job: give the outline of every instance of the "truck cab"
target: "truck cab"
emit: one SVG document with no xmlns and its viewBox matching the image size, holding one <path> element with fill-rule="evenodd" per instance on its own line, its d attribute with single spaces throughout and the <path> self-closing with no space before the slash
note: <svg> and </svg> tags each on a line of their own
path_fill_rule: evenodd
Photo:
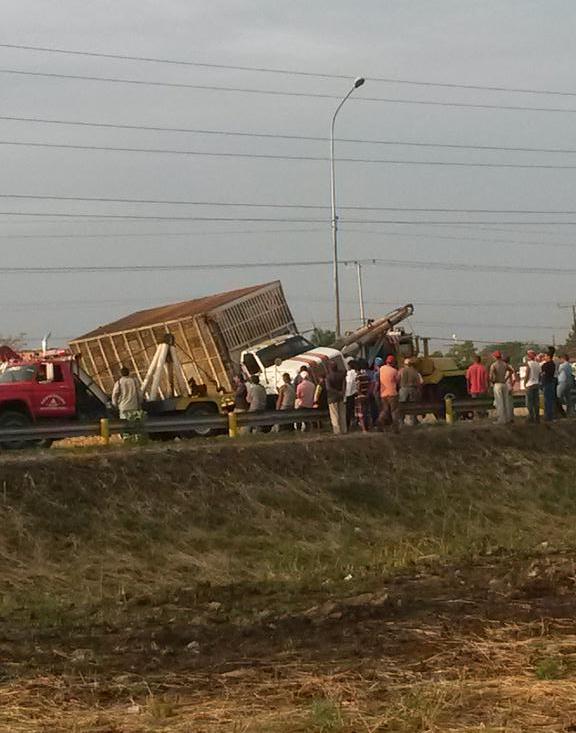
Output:
<svg viewBox="0 0 576 733">
<path fill-rule="evenodd" d="M 345 363 L 341 352 L 337 349 L 326 347 L 316 347 L 302 335 L 296 334 L 290 334 L 266 341 L 242 352 L 241 357 L 242 370 L 246 378 L 257 374 L 269 395 L 277 395 L 279 389 L 282 384 L 282 375 L 287 372 L 293 380 L 297 376 L 302 366 L 308 366 L 314 381 L 322 374 L 326 374 L 328 361 L 336 361 L 341 369 L 345 370 Z"/>
<path fill-rule="evenodd" d="M 53 419 L 58 417 L 67 418 L 76 415 L 76 396 L 74 379 L 70 360 L 33 360 L 6 364 L 0 374 L 0 427 L 15 427 L 14 417 L 7 422 L 7 415 L 14 413 L 22 416 L 21 424 L 48 418 Z"/>
</svg>

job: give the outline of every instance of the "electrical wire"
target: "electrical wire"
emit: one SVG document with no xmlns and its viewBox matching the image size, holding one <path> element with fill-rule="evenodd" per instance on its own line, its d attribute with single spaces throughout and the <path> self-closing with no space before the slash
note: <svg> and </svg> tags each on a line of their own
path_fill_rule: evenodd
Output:
<svg viewBox="0 0 576 733">
<path fill-rule="evenodd" d="M 0 145 L 22 147 L 109 152 L 138 153 L 225 158 L 258 159 L 325 162 L 331 159 L 325 156 L 222 152 L 189 150 L 128 147 L 35 142 L 6 140 L 0 140 Z M 529 169 L 576 170 L 576 165 L 541 164 L 537 163 L 503 163 L 456 161 L 425 161 L 398 159 L 359 158 L 348 158 L 340 157 L 335 159 L 339 163 L 353 163 L 453 167 Z"/>
<path fill-rule="evenodd" d="M 98 214 L 59 212 L 32 212 L 0 211 L 0 216 L 44 217 L 48 216 L 69 219 L 145 221 L 188 221 L 211 222 L 230 222 L 234 223 L 245 222 L 255 223 L 260 222 L 285 223 L 324 223 L 329 220 L 301 218 L 259 217 L 224 217 L 190 216 L 136 215 L 112 214 Z M 358 224 L 384 224 L 418 226 L 427 225 L 454 225 L 459 223 L 458 221 L 446 220 L 405 220 L 347 219 L 347 223 Z M 576 221 L 555 221 L 551 222 L 539 221 L 509 221 L 510 225 L 523 226 L 539 226 L 547 224 L 558 226 L 576 226 Z M 468 226 L 486 223 L 483 221 L 467 221 Z M 486 222 L 490 223 L 505 223 L 503 222 Z"/>
<path fill-rule="evenodd" d="M 202 91 L 251 94 L 280 97 L 296 97 L 300 98 L 341 100 L 343 95 L 312 92 L 290 91 L 271 89 L 265 89 L 197 84 L 178 82 L 170 82 L 96 76 L 92 75 L 78 75 L 50 72 L 27 71 L 18 69 L 0 68 L 0 74 L 55 79 L 87 81 L 151 87 L 191 89 Z M 453 102 L 400 98 L 355 96 L 352 100 L 356 101 L 412 105 L 434 106 L 448 108 L 518 111 L 554 113 L 576 113 L 576 108 L 546 107 L 481 103 Z"/>
<path fill-rule="evenodd" d="M 230 222 L 314 223 L 318 224 L 327 222 L 329 220 L 302 218 L 263 217 L 228 217 L 184 216 L 142 215 L 55 212 L 0 211 L 0 216 L 47 217 L 45 216 L 79 219 L 133 220 L 174 221 Z M 506 222 L 498 221 L 492 222 L 487 220 L 461 222 L 452 220 L 408 220 L 346 219 L 347 223 L 358 224 L 383 224 L 406 225 L 437 225 L 442 226 L 462 223 L 470 225 L 481 225 L 486 223 L 501 224 L 505 223 L 517 226 L 539 226 L 548 224 L 558 226 L 576 226 L 576 221 L 512 221 Z"/>
<path fill-rule="evenodd" d="M 47 217 L 45 216 L 78 219 L 133 220 L 137 221 L 141 220 L 164 221 L 191 221 L 214 222 L 252 222 L 299 223 L 324 223 L 321 219 L 290 218 L 274 217 L 233 217 L 187 216 L 141 215 L 109 214 L 74 213 L 68 212 L 36 212 L 0 211 L 0 216 Z"/>
<path fill-rule="evenodd" d="M 182 205 L 190 206 L 253 208 L 273 208 L 319 210 L 329 210 L 330 206 L 326 205 L 299 203 L 269 203 L 166 199 L 158 199 L 94 196 L 82 196 L 51 194 L 24 194 L 0 193 L 0 199 L 67 201 L 108 203 L 148 204 L 178 206 Z M 340 205 L 339 209 L 344 210 L 437 213 L 456 213 L 550 215 L 576 215 L 576 209 L 568 210 L 510 209 L 434 207 L 376 206 L 358 205 Z"/>
<path fill-rule="evenodd" d="M 208 129 L 202 128 L 170 127 L 151 125 L 140 125 L 132 124 L 66 120 L 50 118 L 43 118 L 0 115 L 0 120 L 44 124 L 139 131 L 186 133 L 205 135 L 240 137 L 245 138 L 293 140 L 311 142 L 327 142 L 331 139 L 327 137 L 290 134 Z M 559 154 L 576 154 L 576 148 L 547 148 L 524 146 L 506 146 L 471 144 L 423 142 L 418 141 L 373 139 L 357 138 L 335 138 L 336 142 L 341 143 L 364 144 L 465 150 L 528 152 Z"/>
<path fill-rule="evenodd" d="M 226 230 L 194 232 L 148 232 L 130 233 L 74 234 L 47 233 L 37 234 L 6 234 L 0 235 L 0 239 L 105 239 L 128 238 L 141 238 L 213 236 L 269 234 L 298 233 L 314 233 L 325 232 L 324 228 L 287 228 L 283 229 Z M 51 222 L 55 223 L 68 223 L 66 222 Z"/>
<path fill-rule="evenodd" d="M 285 69 L 269 67 L 225 64 L 191 61 L 187 60 L 89 51 L 6 43 L 0 43 L 0 47 L 10 49 L 25 50 L 49 53 L 121 60 L 137 61 L 151 63 L 214 69 L 264 73 L 315 78 L 351 80 L 351 75 Z M 498 86 L 449 82 L 436 82 L 377 76 L 369 76 L 370 82 L 456 89 L 535 94 L 562 96 L 576 96 L 576 92 L 569 91 L 503 86 Z"/>
<path fill-rule="evenodd" d="M 294 261 L 270 261 L 200 264 L 138 265 L 130 265 L 42 266 L 0 266 L 0 273 L 8 275 L 13 274 L 51 274 L 137 272 L 159 272 L 220 270 L 266 268 L 333 266 L 333 260 L 296 260 Z M 508 274 L 576 275 L 576 268 L 524 267 L 505 265 L 492 265 L 461 263 L 451 263 L 432 261 L 412 261 L 372 258 L 361 260 L 351 259 L 338 261 L 342 265 L 358 264 L 384 266 L 390 268 L 436 270 L 441 270 L 457 272 L 496 273 Z"/>
</svg>

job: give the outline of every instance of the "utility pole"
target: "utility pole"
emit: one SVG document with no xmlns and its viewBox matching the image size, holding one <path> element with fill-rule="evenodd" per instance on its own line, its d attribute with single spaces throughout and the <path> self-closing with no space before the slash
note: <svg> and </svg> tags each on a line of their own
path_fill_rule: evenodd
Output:
<svg viewBox="0 0 576 733">
<path fill-rule="evenodd" d="M 366 325 L 365 311 L 364 302 L 363 290 L 362 273 L 362 265 L 360 261 L 355 262 L 357 274 L 358 289 L 358 293 L 360 312 L 360 318 L 362 326 Z"/>
</svg>

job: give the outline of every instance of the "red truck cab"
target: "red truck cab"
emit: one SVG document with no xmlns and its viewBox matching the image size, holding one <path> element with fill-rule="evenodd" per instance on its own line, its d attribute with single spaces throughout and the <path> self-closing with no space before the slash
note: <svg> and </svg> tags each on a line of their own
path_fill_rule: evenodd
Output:
<svg viewBox="0 0 576 733">
<path fill-rule="evenodd" d="M 75 382 L 72 370 L 72 361 L 66 358 L 58 359 L 46 359 L 41 358 L 5 363 L 0 372 L 0 429 L 24 427 L 31 422 L 36 422 L 46 419 L 54 420 L 59 418 L 68 419 L 75 416 L 77 412 Z"/>
</svg>

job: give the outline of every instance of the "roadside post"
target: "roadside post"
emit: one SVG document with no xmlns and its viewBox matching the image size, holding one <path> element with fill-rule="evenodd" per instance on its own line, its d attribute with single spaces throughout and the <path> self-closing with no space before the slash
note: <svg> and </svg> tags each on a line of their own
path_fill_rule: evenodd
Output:
<svg viewBox="0 0 576 733">
<path fill-rule="evenodd" d="M 232 411 L 228 413 L 228 433 L 230 438 L 236 438 L 238 435 L 238 427 L 237 414 Z"/>
<path fill-rule="evenodd" d="M 108 418 L 100 418 L 100 434 L 104 446 L 108 446 L 110 442 L 110 427 Z"/>
<path fill-rule="evenodd" d="M 453 397 L 450 395 L 446 395 L 444 399 L 445 403 L 445 413 L 446 423 L 449 425 L 453 425 L 454 421 L 454 412 Z"/>
</svg>

